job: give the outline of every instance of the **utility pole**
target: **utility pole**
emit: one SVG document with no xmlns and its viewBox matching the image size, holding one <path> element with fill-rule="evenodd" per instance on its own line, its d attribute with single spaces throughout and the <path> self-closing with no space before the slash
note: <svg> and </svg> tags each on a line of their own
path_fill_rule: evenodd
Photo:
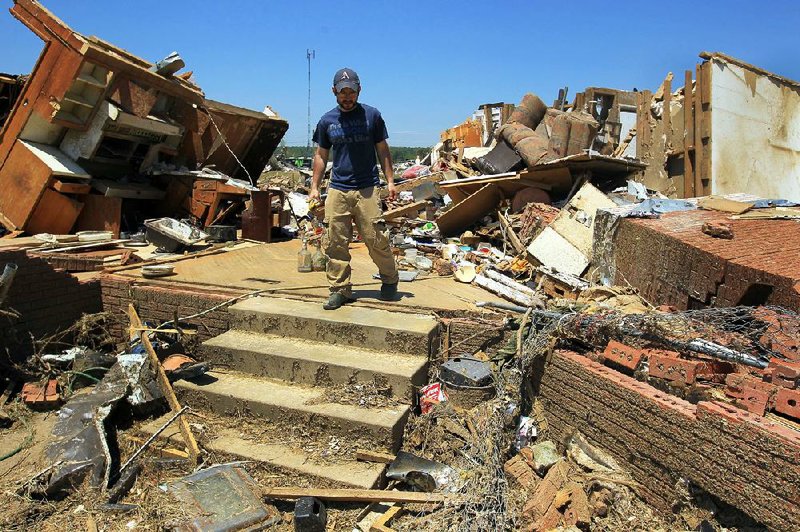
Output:
<svg viewBox="0 0 800 532">
<path fill-rule="evenodd" d="M 308 108 L 307 137 L 306 158 L 309 158 L 311 153 L 311 60 L 315 58 L 315 50 L 311 49 L 307 49 L 308 77 Z"/>
</svg>

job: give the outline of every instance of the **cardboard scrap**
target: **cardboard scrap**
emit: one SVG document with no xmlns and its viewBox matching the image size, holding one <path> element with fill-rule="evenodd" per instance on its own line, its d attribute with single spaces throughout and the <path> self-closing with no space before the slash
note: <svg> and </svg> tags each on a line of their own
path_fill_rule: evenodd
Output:
<svg viewBox="0 0 800 532">
<path fill-rule="evenodd" d="M 709 196 L 707 197 L 699 198 L 697 203 L 700 208 L 708 210 L 714 210 L 723 212 L 727 212 L 735 214 L 741 214 L 749 210 L 754 206 L 753 202 L 736 201 L 719 196 Z"/>
</svg>

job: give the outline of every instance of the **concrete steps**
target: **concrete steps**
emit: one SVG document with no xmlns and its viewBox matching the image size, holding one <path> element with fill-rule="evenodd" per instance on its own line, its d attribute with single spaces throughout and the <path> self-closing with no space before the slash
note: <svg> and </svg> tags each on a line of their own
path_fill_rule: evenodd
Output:
<svg viewBox="0 0 800 532">
<path fill-rule="evenodd" d="M 246 415 L 261 417 L 293 426 L 304 426 L 310 434 L 342 437 L 354 440 L 363 439 L 385 451 L 392 452 L 399 446 L 404 425 L 410 409 L 409 405 L 401 405 L 391 408 L 365 408 L 353 405 L 324 402 L 324 388 L 294 385 L 241 374 L 212 372 L 194 381 L 176 381 L 173 386 L 181 402 L 221 415 L 237 416 Z"/>
<path fill-rule="evenodd" d="M 232 316 L 234 329 L 316 341 L 331 345 L 346 345 L 389 352 L 422 356 L 429 356 L 439 326 L 434 318 L 426 315 L 410 314 L 346 305 L 334 311 L 324 311 L 320 304 L 294 300 L 260 297 L 245 300 L 230 307 L 229 311 Z"/>
<path fill-rule="evenodd" d="M 414 387 L 426 384 L 428 360 L 438 342 L 438 322 L 431 316 L 395 312 L 348 305 L 334 311 L 323 311 L 321 303 L 277 298 L 260 297 L 242 301 L 229 308 L 232 330 L 204 343 L 199 353 L 201 358 L 212 363 L 212 372 L 192 382 L 178 381 L 174 386 L 181 402 L 231 424 L 202 445 L 211 452 L 263 463 L 292 475 L 283 484 L 295 485 L 305 478 L 324 488 L 341 486 L 371 488 L 382 483 L 383 465 L 356 462 L 352 452 L 358 448 L 394 453 L 399 449 Z M 387 407 L 361 407 L 336 398 L 333 394 L 343 389 L 330 386 L 355 386 L 373 381 L 390 385 L 394 398 Z M 270 429 L 248 436 L 237 430 L 236 419 Z M 342 443 L 335 454 L 337 461 L 321 460 L 331 442 Z"/>
<path fill-rule="evenodd" d="M 427 377 L 427 359 L 422 357 L 383 352 L 378 350 L 322 343 L 268 334 L 259 334 L 247 331 L 231 330 L 203 343 L 201 354 L 203 359 L 212 363 L 214 367 L 228 368 L 257 376 L 279 379 L 288 382 L 312 385 L 345 384 L 356 382 L 370 382 L 377 379 L 386 381 L 391 387 L 394 397 L 411 399 L 414 385 L 418 387 L 425 384 Z"/>
<path fill-rule="evenodd" d="M 274 442 L 256 442 L 251 439 L 242 437 L 241 431 L 231 428 L 224 428 L 216 433 L 212 438 L 202 443 L 202 447 L 211 453 L 223 455 L 228 459 L 259 462 L 277 470 L 290 478 L 302 477 L 312 485 L 323 487 L 349 487 L 366 489 L 379 488 L 383 480 L 384 464 L 344 460 L 326 461 L 310 460 L 308 453 L 287 444 Z M 160 440 L 175 448 L 183 448 L 183 440 L 178 429 L 174 425 L 159 436 Z M 171 414 L 167 414 L 139 428 L 139 432 L 145 437 L 149 437 L 168 420 Z"/>
</svg>

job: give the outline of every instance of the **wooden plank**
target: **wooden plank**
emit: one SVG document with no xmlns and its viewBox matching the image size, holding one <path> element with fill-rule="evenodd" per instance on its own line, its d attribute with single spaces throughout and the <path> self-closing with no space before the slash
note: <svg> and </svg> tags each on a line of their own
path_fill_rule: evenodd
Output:
<svg viewBox="0 0 800 532">
<path fill-rule="evenodd" d="M 187 459 L 189 458 L 189 454 L 181 450 L 173 448 L 163 448 L 155 447 L 152 449 L 164 458 L 172 458 Z M 145 443 L 146 439 L 128 435 L 124 436 L 135 445 L 140 446 Z"/>
<path fill-rule="evenodd" d="M 181 410 L 181 406 L 158 358 L 147 334 L 141 334 L 133 330 L 142 328 L 143 324 L 136 311 L 133 305 L 129 303 L 128 310 L 128 314 L 132 330 L 130 332 L 131 338 L 139 337 L 148 355 L 149 359 L 155 370 L 158 384 L 168 403 L 172 412 L 176 413 Z M 190 459 L 193 464 L 197 464 L 199 460 L 200 451 L 187 421 L 184 416 L 179 416 L 176 421 L 184 440 Z"/>
<path fill-rule="evenodd" d="M 520 240 L 507 218 L 498 210 L 497 215 L 502 227 L 505 231 L 509 241 L 517 254 L 522 255 L 526 253 L 526 248 Z"/>
<path fill-rule="evenodd" d="M 394 532 L 395 529 L 393 529 L 388 526 L 392 519 L 398 516 L 403 510 L 403 508 L 399 506 L 392 506 L 381 516 L 374 522 L 370 528 L 370 532 Z"/>
<path fill-rule="evenodd" d="M 644 95 L 640 92 L 636 92 L 636 104 L 637 108 L 635 129 L 636 127 L 636 134 L 638 138 L 636 144 L 636 157 L 643 160 L 645 153 L 643 143 L 640 139 L 641 132 L 644 130 L 645 124 L 645 112 L 643 103 L 644 101 Z"/>
<path fill-rule="evenodd" d="M 702 110 L 701 93 L 702 81 L 702 72 L 700 65 L 696 65 L 696 93 L 693 100 L 694 106 L 694 143 L 695 147 L 694 154 L 694 165 L 693 165 L 695 184 L 695 195 L 702 196 L 706 194 L 705 188 L 703 183 L 704 175 L 702 174 L 704 153 L 703 146 L 701 127 L 703 113 Z"/>
<path fill-rule="evenodd" d="M 391 454 L 361 449 L 357 449 L 355 455 L 357 460 L 378 463 L 385 463 L 387 464 L 393 462 L 397 456 Z"/>
<path fill-rule="evenodd" d="M 442 236 L 451 236 L 458 233 L 477 221 L 482 217 L 496 208 L 501 200 L 497 187 L 491 184 L 487 184 L 477 192 L 471 195 L 464 200 L 454 205 L 437 219 L 437 223 L 441 232 Z"/>
<path fill-rule="evenodd" d="M 368 502 L 426 503 L 440 503 L 448 501 L 459 501 L 463 498 L 453 494 L 378 490 L 362 489 L 335 489 L 313 488 L 277 487 L 262 489 L 263 497 L 270 499 L 294 500 L 303 497 L 315 497 L 322 500 L 335 501 Z"/>
<path fill-rule="evenodd" d="M 389 210 L 383 213 L 383 218 L 386 220 L 391 220 L 400 217 L 416 216 L 417 213 L 425 208 L 428 202 L 425 199 L 420 201 L 416 202 Z"/>
<path fill-rule="evenodd" d="M 114 246 L 115 247 L 121 243 L 126 242 L 126 240 L 110 240 L 106 241 L 96 242 L 80 244 L 72 246 L 56 248 L 46 249 L 37 252 L 44 254 L 57 253 L 82 250 L 101 249 L 104 247 Z"/>
<path fill-rule="evenodd" d="M 667 150 L 671 143 L 672 135 L 671 114 L 670 110 L 671 106 L 671 95 L 672 87 L 671 83 L 673 78 L 672 72 L 670 72 L 664 81 L 663 85 L 663 122 L 666 138 Z"/>
<path fill-rule="evenodd" d="M 701 102 L 704 106 L 711 104 L 711 62 L 706 62 L 699 66 L 702 73 L 700 86 Z"/>
<path fill-rule="evenodd" d="M 78 195 L 88 194 L 91 190 L 91 185 L 87 183 L 70 183 L 61 181 L 56 179 L 52 182 L 51 186 L 55 191 L 66 194 L 80 194 Z"/>
<path fill-rule="evenodd" d="M 650 146 L 652 138 L 652 130 L 650 126 L 650 110 L 652 102 L 652 92 L 648 90 L 644 90 L 642 93 L 644 101 L 644 119 L 643 130 L 639 133 L 640 137 L 646 146 Z"/>
<path fill-rule="evenodd" d="M 692 89 L 692 72 L 686 69 L 685 74 L 684 97 L 683 107 L 684 117 L 684 175 L 683 186 L 684 184 L 683 197 L 686 198 L 695 197 L 695 183 L 694 178 L 693 165 L 690 151 L 693 147 L 694 141 L 693 142 L 694 131 L 692 119 L 693 110 Z"/>
</svg>

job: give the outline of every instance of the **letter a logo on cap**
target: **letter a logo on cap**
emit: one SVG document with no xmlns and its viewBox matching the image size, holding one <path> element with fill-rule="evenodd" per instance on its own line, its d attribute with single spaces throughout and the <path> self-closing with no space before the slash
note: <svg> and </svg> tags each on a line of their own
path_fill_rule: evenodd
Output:
<svg viewBox="0 0 800 532">
<path fill-rule="evenodd" d="M 358 74 L 350 68 L 342 68 L 335 73 L 333 80 L 334 88 L 337 92 L 344 88 L 350 88 L 357 91 L 360 90 L 360 82 Z"/>
</svg>

